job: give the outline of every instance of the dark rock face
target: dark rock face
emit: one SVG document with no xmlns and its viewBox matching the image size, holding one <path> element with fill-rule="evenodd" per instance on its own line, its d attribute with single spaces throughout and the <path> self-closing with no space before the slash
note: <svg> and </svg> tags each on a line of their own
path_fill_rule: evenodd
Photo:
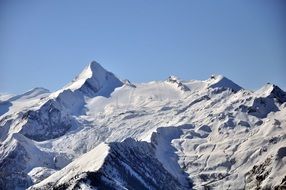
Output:
<svg viewBox="0 0 286 190">
<path fill-rule="evenodd" d="M 246 175 L 246 187 L 248 188 L 255 189 L 259 189 L 261 184 L 267 177 L 270 173 L 272 169 L 271 165 L 272 163 L 272 158 L 270 157 L 268 157 L 262 164 L 253 166 L 253 167 Z"/>
<path fill-rule="evenodd" d="M 56 101 L 50 100 L 44 104 L 39 110 L 35 111 L 30 111 L 26 112 L 23 116 L 24 117 L 22 118 L 27 120 L 26 124 L 24 124 L 20 132 L 22 134 L 31 139 L 38 141 L 42 141 L 50 139 L 56 138 L 64 134 L 69 130 L 71 126 L 75 125 L 75 123 L 72 118 L 68 113 L 63 113 L 62 109 Z"/>
<path fill-rule="evenodd" d="M 153 149 L 151 143 L 135 141 L 134 139 L 129 138 L 122 142 L 109 143 L 110 151 L 106 158 L 101 168 L 97 171 L 92 171 L 79 174 L 73 177 L 69 182 L 62 184 L 49 184 L 38 189 L 64 189 L 72 187 L 74 190 L 83 183 L 88 185 L 93 188 L 100 189 L 127 189 L 134 190 L 140 189 L 144 190 L 161 189 L 171 190 L 176 189 L 188 189 L 191 187 L 185 187 L 180 184 L 175 177 L 171 175 L 155 157 L 154 149 Z"/>
<path fill-rule="evenodd" d="M 286 102 L 286 92 L 285 92 L 277 86 L 275 85 L 273 85 L 273 90 L 271 91 L 271 95 L 275 98 L 281 103 L 282 103 Z"/>
<path fill-rule="evenodd" d="M 282 159 L 282 158 L 286 157 L 286 147 L 282 147 L 278 150 L 277 157 L 278 159 Z"/>
<path fill-rule="evenodd" d="M 166 170 L 158 160 L 154 157 L 154 153 L 152 148 L 150 144 L 145 142 L 137 142 L 132 139 L 128 139 L 121 143 L 111 143 L 111 156 L 108 160 L 115 169 L 120 173 L 122 173 L 123 181 L 126 181 L 126 188 L 129 189 L 142 189 L 183 189 L 179 182 L 169 173 Z"/>
<path fill-rule="evenodd" d="M 24 188 L 30 186 L 32 183 L 27 174 L 23 172 L 25 168 L 25 162 L 28 158 L 25 149 L 21 145 L 17 144 L 14 150 L 12 151 L 6 156 L 1 157 L 0 162 L 0 172 L 1 170 L 0 177 L 0 189 L 15 189 L 17 185 L 18 186 Z"/>
<path fill-rule="evenodd" d="M 250 115 L 252 115 L 258 118 L 266 118 L 269 113 L 271 112 L 275 112 L 279 111 L 279 110 L 273 98 L 265 97 L 258 97 L 260 98 L 255 98 L 251 106 L 249 106 L 241 105 L 240 108 L 242 112 L 246 112 Z"/>
<path fill-rule="evenodd" d="M 285 190 L 286 188 L 286 174 L 285 176 L 282 180 L 280 184 L 274 187 L 275 190 Z"/>
<path fill-rule="evenodd" d="M 31 169 L 40 165 L 44 165 L 47 167 L 52 168 L 55 166 L 51 160 L 52 156 L 47 153 L 41 151 L 34 145 L 24 136 L 20 134 L 13 134 L 0 148 L 0 190 L 13 189 L 25 189 L 32 185 L 33 183 L 31 179 L 28 175 L 28 173 Z M 13 149 L 8 151 L 4 147 L 13 147 Z"/>
</svg>

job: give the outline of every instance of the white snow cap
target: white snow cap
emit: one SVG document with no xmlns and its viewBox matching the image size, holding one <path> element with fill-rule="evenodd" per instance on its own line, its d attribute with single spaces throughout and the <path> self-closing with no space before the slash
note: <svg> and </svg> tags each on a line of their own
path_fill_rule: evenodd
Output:
<svg viewBox="0 0 286 190">
<path fill-rule="evenodd" d="M 78 89 L 81 88 L 88 79 L 96 78 L 98 82 L 99 81 L 103 81 L 105 80 L 105 76 L 107 72 L 100 64 L 95 61 L 92 61 L 89 65 L 85 67 L 83 71 L 70 83 L 65 87 L 65 89 L 69 89 L 73 91 Z"/>
<path fill-rule="evenodd" d="M 259 97 L 266 97 L 271 96 L 276 98 L 277 99 L 281 102 L 286 102 L 286 91 L 285 93 L 282 89 L 275 85 L 270 83 L 267 83 L 267 84 L 263 86 L 263 87 L 256 91 L 255 90 L 255 94 Z"/>
<path fill-rule="evenodd" d="M 206 81 L 209 83 L 209 87 L 214 88 L 219 88 L 223 87 L 225 88 L 229 88 L 235 91 L 238 91 L 243 88 L 241 87 L 229 79 L 222 75 L 214 75 L 214 74 Z"/>
<path fill-rule="evenodd" d="M 103 90 L 105 92 L 101 92 L 105 95 L 107 95 L 111 92 L 117 87 L 121 86 L 123 83 L 112 73 L 104 69 L 100 64 L 95 61 L 92 61 L 89 65 L 85 67 L 83 71 L 70 83 L 66 85 L 63 89 L 64 90 L 69 90 L 74 91 L 79 90 L 84 93 L 87 94 L 92 95 L 98 93 L 98 92 Z"/>
</svg>

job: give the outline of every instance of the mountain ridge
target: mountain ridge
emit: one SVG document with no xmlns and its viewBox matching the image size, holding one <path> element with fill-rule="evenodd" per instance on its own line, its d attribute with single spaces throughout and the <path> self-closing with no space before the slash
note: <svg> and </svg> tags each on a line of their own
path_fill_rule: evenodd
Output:
<svg viewBox="0 0 286 190">
<path fill-rule="evenodd" d="M 278 175 L 286 172 L 284 150 L 286 146 L 286 122 L 285 118 L 286 108 L 285 92 L 277 86 L 268 84 L 255 92 L 244 89 L 226 77 L 219 75 L 213 75 L 209 79 L 201 81 L 196 80 L 182 81 L 177 77 L 171 76 L 167 80 L 136 84 L 120 80 L 113 74 L 95 62 L 91 62 L 75 79 L 58 91 L 50 93 L 44 90 L 43 93 L 27 94 L 6 103 L 0 103 L 0 173 L 3 174 L 0 181 L 0 188 L 19 189 L 71 188 L 90 189 L 103 187 L 123 189 L 135 189 L 136 185 L 146 189 L 187 188 L 202 189 L 207 188 L 230 189 L 281 188 L 285 186 L 284 175 Z M 112 149 L 104 156 L 109 159 L 103 165 L 99 164 L 97 169 L 92 168 L 92 164 L 97 164 L 96 158 L 90 160 L 90 165 L 85 165 L 88 170 L 82 171 L 76 170 L 74 162 L 80 166 L 85 163 L 80 159 L 96 151 L 103 142 Z M 67 175 L 66 167 L 77 171 L 59 184 L 52 180 L 47 183 L 47 179 L 54 179 L 53 176 L 63 176 Z M 136 159 L 141 161 L 142 168 L 138 168 L 138 163 Z M 131 174 L 132 180 L 123 177 Z M 120 161 L 116 156 L 117 154 L 124 162 Z M 44 161 L 40 161 L 41 157 L 45 157 Z M 161 170 L 160 175 L 155 169 Z"/>
</svg>

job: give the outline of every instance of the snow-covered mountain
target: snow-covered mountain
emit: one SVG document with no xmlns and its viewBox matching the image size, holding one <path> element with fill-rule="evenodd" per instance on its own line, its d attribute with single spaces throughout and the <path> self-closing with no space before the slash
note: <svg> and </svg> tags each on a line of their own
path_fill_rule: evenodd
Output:
<svg viewBox="0 0 286 190">
<path fill-rule="evenodd" d="M 201 81 L 197 80 L 184 81 L 175 76 L 171 76 L 164 81 L 155 81 L 136 85 L 127 80 L 120 80 L 113 74 L 107 71 L 98 63 L 92 62 L 71 82 L 54 93 L 42 88 L 36 88 L 21 95 L 0 95 L 0 189 L 129 189 L 274 189 L 286 189 L 286 93 L 276 85 L 267 84 L 255 92 L 244 89 L 226 77 L 219 75 L 212 75 L 209 79 Z"/>
</svg>

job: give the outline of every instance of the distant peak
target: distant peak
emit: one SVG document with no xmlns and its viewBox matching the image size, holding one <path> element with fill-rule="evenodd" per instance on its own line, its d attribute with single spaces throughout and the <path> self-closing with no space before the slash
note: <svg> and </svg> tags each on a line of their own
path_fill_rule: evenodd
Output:
<svg viewBox="0 0 286 190">
<path fill-rule="evenodd" d="M 271 90 L 276 90 L 283 91 L 280 87 L 272 83 L 269 82 L 267 83 L 263 86 L 263 88 Z"/>
<path fill-rule="evenodd" d="M 190 90 L 187 86 L 182 83 L 180 79 L 176 76 L 172 76 L 174 75 L 170 76 L 169 76 L 167 80 L 168 83 L 174 84 L 180 89 L 184 91 L 190 91 Z"/>
<path fill-rule="evenodd" d="M 271 83 L 268 82 L 268 83 L 264 85 L 259 89 L 255 92 L 258 94 L 263 95 L 269 95 L 274 88 L 275 85 Z"/>
<path fill-rule="evenodd" d="M 50 93 L 50 91 L 44 88 L 39 87 L 35 87 L 37 88 L 34 88 L 22 94 L 14 96 L 10 96 L 9 99 L 5 99 L 9 101 L 13 101 L 23 98 L 27 99 L 31 98 L 34 98 L 41 95 L 43 97 L 48 94 Z"/>
<path fill-rule="evenodd" d="M 286 92 L 284 92 L 281 88 L 276 85 L 271 83 L 268 83 L 266 84 L 261 88 L 255 92 L 257 95 L 263 97 L 267 97 L 271 96 L 275 98 L 280 102 L 282 102 L 280 103 L 286 102 Z"/>
<path fill-rule="evenodd" d="M 93 61 L 88 65 L 87 65 L 81 73 L 77 76 L 75 80 L 80 79 L 86 79 L 94 77 L 96 75 L 101 74 L 99 73 L 104 73 L 109 72 L 106 69 L 101 66 L 98 62 L 94 61 Z"/>
<path fill-rule="evenodd" d="M 238 91 L 243 88 L 241 87 L 226 77 L 222 75 L 215 75 L 213 74 L 207 81 L 209 89 L 210 88 L 228 88 L 233 90 L 234 91 Z"/>
</svg>

